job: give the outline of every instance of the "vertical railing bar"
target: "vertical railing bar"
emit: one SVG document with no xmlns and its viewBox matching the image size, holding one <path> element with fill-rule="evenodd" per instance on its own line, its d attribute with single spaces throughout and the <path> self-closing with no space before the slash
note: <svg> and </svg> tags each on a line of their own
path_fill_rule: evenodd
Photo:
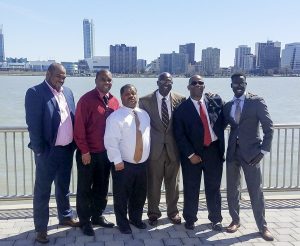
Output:
<svg viewBox="0 0 300 246">
<path fill-rule="evenodd" d="M 18 182 L 17 168 L 17 164 L 16 149 L 16 133 L 14 130 L 13 135 L 13 145 L 14 161 L 14 167 L 15 183 L 15 196 L 17 196 L 18 192 L 18 186 L 17 188 Z"/>
<path fill-rule="evenodd" d="M 282 161 L 284 161 L 283 165 L 284 163 L 283 170 L 283 184 L 282 188 L 284 188 L 286 185 L 286 156 L 287 146 L 286 148 L 287 142 L 287 129 L 284 129 L 285 134 L 284 137 L 284 160 Z"/>
<path fill-rule="evenodd" d="M 298 160 L 297 175 L 297 188 L 299 188 L 300 184 L 299 186 L 300 180 L 300 129 L 298 129 Z"/>
<path fill-rule="evenodd" d="M 23 191 L 25 196 L 26 194 L 26 190 L 27 192 L 26 185 L 26 173 L 25 158 L 25 150 L 24 146 L 25 148 L 24 141 L 24 132 L 21 133 L 22 145 L 22 154 L 23 170 L 23 188 L 24 186 Z"/>
<path fill-rule="evenodd" d="M 272 145 L 270 151 L 269 155 L 270 153 L 269 164 L 269 184 L 268 188 L 269 188 L 273 187 L 271 186 L 272 176 L 272 168 L 273 154 L 273 149 Z"/>
<path fill-rule="evenodd" d="M 7 132 L 4 133 L 5 141 L 5 154 L 6 170 L 6 196 L 9 196 L 9 179 L 8 164 L 8 154 L 7 139 Z"/>
<path fill-rule="evenodd" d="M 264 184 L 265 176 L 264 178 L 265 174 L 265 158 L 263 158 L 262 163 L 263 167 L 262 168 L 262 183 L 263 189 L 265 187 Z"/>
<path fill-rule="evenodd" d="M 293 163 L 294 155 L 293 156 L 294 150 L 294 128 L 292 128 L 292 136 L 291 151 L 291 163 L 290 168 L 291 166 L 290 171 L 290 183 L 289 187 L 290 189 L 293 185 L 293 165 L 294 167 Z"/>
<path fill-rule="evenodd" d="M 30 151 L 31 155 L 31 191 L 32 189 L 31 193 L 33 197 L 34 191 L 34 168 L 33 164 L 34 160 L 33 161 L 34 157 L 33 159 L 34 152 L 32 151 Z"/>
<path fill-rule="evenodd" d="M 280 129 L 278 129 L 277 144 L 277 153 L 276 168 L 276 187 L 274 188 L 279 188 L 279 162 L 280 154 L 279 156 L 280 150 L 280 131 L 281 133 Z"/>
</svg>

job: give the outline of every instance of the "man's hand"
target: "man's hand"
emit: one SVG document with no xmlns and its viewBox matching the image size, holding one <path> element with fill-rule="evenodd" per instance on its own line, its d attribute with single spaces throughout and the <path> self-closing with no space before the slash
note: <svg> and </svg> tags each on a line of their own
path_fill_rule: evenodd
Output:
<svg viewBox="0 0 300 246">
<path fill-rule="evenodd" d="M 120 163 L 115 164 L 115 169 L 116 171 L 120 171 L 124 169 L 124 163 L 122 162 Z"/>
<path fill-rule="evenodd" d="M 201 162 L 202 162 L 202 161 L 201 157 L 195 154 L 189 159 L 192 164 L 197 164 Z"/>
<path fill-rule="evenodd" d="M 258 164 L 259 164 L 259 162 L 263 159 L 264 155 L 264 154 L 260 152 L 257 156 L 252 159 L 249 164 L 250 166 L 254 166 Z"/>
<path fill-rule="evenodd" d="M 91 156 L 89 152 L 85 154 L 82 154 L 82 162 L 85 166 L 86 165 L 90 164 L 91 160 Z"/>
</svg>

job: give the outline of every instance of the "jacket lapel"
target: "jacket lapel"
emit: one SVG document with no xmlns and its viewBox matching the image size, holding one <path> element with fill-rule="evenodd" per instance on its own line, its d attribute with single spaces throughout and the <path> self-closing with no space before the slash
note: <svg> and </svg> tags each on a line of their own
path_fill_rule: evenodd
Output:
<svg viewBox="0 0 300 246">
<path fill-rule="evenodd" d="M 246 113 L 249 105 L 249 97 L 250 99 L 248 92 L 245 96 L 244 104 L 243 107 L 241 115 L 240 122 L 244 119 L 245 115 L 245 111 Z"/>
</svg>

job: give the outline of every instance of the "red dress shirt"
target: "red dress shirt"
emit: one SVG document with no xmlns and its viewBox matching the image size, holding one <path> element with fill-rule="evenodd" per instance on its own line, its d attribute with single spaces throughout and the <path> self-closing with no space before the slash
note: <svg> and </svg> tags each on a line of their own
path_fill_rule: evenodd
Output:
<svg viewBox="0 0 300 246">
<path fill-rule="evenodd" d="M 100 153 L 105 151 L 104 142 L 104 135 L 106 123 L 106 119 L 109 114 L 119 108 L 119 102 L 114 96 L 109 93 L 108 95 L 108 105 L 106 106 L 103 99 L 102 93 L 96 88 L 83 95 L 80 99 L 77 104 L 75 116 L 74 135 L 74 139 L 76 143 L 82 154 L 91 153 Z"/>
</svg>

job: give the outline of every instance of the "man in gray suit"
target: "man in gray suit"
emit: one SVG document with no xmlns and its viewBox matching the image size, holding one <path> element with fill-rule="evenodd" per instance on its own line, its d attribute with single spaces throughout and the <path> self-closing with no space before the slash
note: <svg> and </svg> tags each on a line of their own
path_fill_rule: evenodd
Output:
<svg viewBox="0 0 300 246">
<path fill-rule="evenodd" d="M 272 241 L 273 237 L 267 227 L 265 216 L 265 203 L 262 188 L 262 180 L 260 162 L 266 153 L 270 152 L 273 133 L 273 123 L 270 117 L 265 101 L 261 97 L 245 92 L 247 84 L 245 75 L 241 73 L 236 73 L 231 76 L 231 87 L 234 93 L 234 99 L 224 105 L 224 114 L 225 126 L 230 125 L 230 133 L 228 143 L 227 154 L 226 158 L 227 166 L 226 170 L 227 174 L 227 199 L 229 208 L 229 212 L 232 218 L 232 222 L 227 228 L 227 232 L 232 233 L 236 232 L 240 225 L 239 208 L 239 202 L 241 183 L 241 167 L 243 170 L 248 190 L 256 223 L 263 238 L 268 241 Z M 263 132 L 263 141 L 259 135 L 259 124 L 261 124 Z"/>
<path fill-rule="evenodd" d="M 179 158 L 176 144 L 174 139 L 172 125 L 172 118 L 173 110 L 186 98 L 178 94 L 171 92 L 173 82 L 172 77 L 169 73 L 165 72 L 159 75 L 157 83 L 159 89 L 152 93 L 141 98 L 139 102 L 140 108 L 144 109 L 149 114 L 151 121 L 151 149 L 148 167 L 148 190 L 147 194 L 148 202 L 148 210 L 149 224 L 153 226 L 157 225 L 157 221 L 161 214 L 159 207 L 161 192 L 162 181 L 164 180 L 165 185 L 167 209 L 167 214 L 172 223 L 177 224 L 181 224 L 181 218 L 178 213 L 177 203 L 179 196 L 179 192 L 178 185 L 179 181 L 178 177 L 179 173 Z"/>
</svg>

